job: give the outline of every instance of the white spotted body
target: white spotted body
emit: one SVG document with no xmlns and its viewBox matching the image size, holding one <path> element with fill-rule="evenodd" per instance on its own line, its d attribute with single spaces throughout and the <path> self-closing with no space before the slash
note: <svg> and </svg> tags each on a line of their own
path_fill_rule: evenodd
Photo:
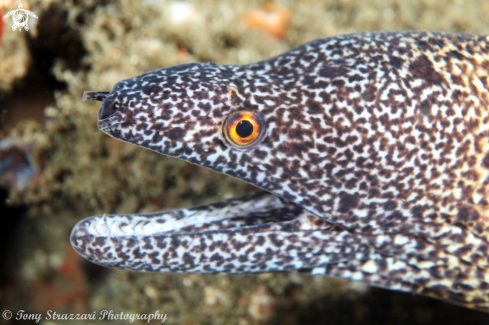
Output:
<svg viewBox="0 0 489 325">
<path fill-rule="evenodd" d="M 482 36 L 420 32 L 382 32 L 347 35 L 317 40 L 265 61 L 242 66 L 222 66 L 200 63 L 181 65 L 153 71 L 118 83 L 110 93 L 87 93 L 87 99 L 103 100 L 99 115 L 99 128 L 115 138 L 216 170 L 249 182 L 271 193 L 263 193 L 201 207 L 147 215 L 101 216 L 83 220 L 74 228 L 71 238 L 72 244 L 79 254 L 98 264 L 145 272 L 222 273 L 242 273 L 297 270 L 362 281 L 378 286 L 428 295 L 489 312 L 489 222 L 488 218 L 489 146 L 489 40 Z M 253 113 L 263 119 L 262 138 L 250 147 L 236 147 L 224 131 L 229 116 L 240 111 Z"/>
</svg>

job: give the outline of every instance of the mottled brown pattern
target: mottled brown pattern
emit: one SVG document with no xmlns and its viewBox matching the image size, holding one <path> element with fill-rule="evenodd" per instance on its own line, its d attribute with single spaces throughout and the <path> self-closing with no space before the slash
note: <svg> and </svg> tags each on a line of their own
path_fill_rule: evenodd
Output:
<svg viewBox="0 0 489 325">
<path fill-rule="evenodd" d="M 489 80 L 489 44 L 486 36 L 421 32 L 379 32 L 340 36 L 313 41 L 269 60 L 242 66 L 223 66 L 207 63 L 186 64 L 153 71 L 118 83 L 106 97 L 99 111 L 99 128 L 115 138 L 216 170 L 244 180 L 283 198 L 281 202 L 267 194 L 239 199 L 216 206 L 160 213 L 154 221 L 143 221 L 147 216 L 102 216 L 84 220 L 72 231 L 72 244 L 81 255 L 96 263 L 139 271 L 162 272 L 215 272 L 238 273 L 307 269 L 313 273 L 364 281 L 373 285 L 428 295 L 489 312 L 489 222 L 488 218 L 489 146 Z M 228 115 L 239 110 L 259 112 L 265 119 L 266 133 L 261 143 L 245 150 L 230 145 L 222 135 L 222 125 Z M 142 227 L 140 223 L 166 225 L 161 228 Z"/>
</svg>

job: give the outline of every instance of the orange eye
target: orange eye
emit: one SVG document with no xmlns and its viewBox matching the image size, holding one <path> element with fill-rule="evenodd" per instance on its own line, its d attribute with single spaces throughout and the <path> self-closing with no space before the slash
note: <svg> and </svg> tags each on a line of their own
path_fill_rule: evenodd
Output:
<svg viewBox="0 0 489 325">
<path fill-rule="evenodd" d="M 263 137 L 265 133 L 265 129 L 264 118 L 262 114 L 258 112 L 244 111 L 238 111 L 231 114 L 226 120 L 223 127 L 223 133 L 228 143 L 239 148 L 249 148 L 257 144 Z"/>
</svg>

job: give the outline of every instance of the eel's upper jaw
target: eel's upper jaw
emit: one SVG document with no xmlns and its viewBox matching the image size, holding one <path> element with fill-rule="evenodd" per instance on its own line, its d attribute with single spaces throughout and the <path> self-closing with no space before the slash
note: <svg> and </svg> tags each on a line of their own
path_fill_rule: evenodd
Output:
<svg viewBox="0 0 489 325">
<path fill-rule="evenodd" d="M 319 218 L 291 203 L 286 202 L 269 193 L 262 192 L 243 197 L 189 209 L 174 210 L 151 214 L 129 215 L 105 215 L 88 218 L 81 221 L 73 228 L 70 238 L 72 246 L 79 255 L 96 264 L 128 270 L 148 272 L 199 273 L 215 273 L 220 272 L 237 273 L 277 271 L 310 267 L 311 263 L 293 259 L 290 254 L 298 254 L 308 245 L 299 243 L 296 238 L 298 233 L 314 229 L 326 230 L 331 226 L 323 224 Z M 311 256 L 313 263 L 323 254 L 318 248 L 317 257 Z"/>
</svg>

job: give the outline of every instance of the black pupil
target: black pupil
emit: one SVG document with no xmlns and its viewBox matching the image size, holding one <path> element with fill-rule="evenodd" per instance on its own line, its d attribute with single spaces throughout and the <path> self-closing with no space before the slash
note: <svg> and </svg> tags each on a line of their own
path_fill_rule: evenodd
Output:
<svg viewBox="0 0 489 325">
<path fill-rule="evenodd" d="M 245 138 L 249 136 L 253 133 L 253 125 L 250 121 L 244 120 L 242 121 L 240 121 L 236 126 L 236 132 L 241 138 Z"/>
</svg>

